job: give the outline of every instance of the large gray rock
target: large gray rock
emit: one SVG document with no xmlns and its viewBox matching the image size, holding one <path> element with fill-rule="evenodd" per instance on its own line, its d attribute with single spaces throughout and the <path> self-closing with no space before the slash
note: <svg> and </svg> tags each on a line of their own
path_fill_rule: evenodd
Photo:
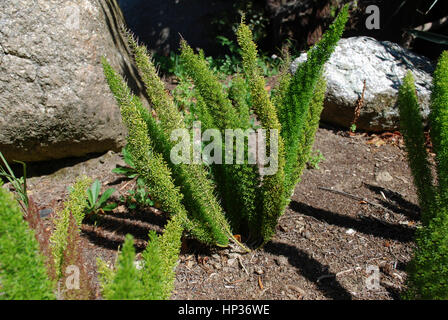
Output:
<svg viewBox="0 0 448 320">
<path fill-rule="evenodd" d="M 398 92 L 401 82 L 408 70 L 412 71 L 416 81 L 417 91 L 425 122 L 429 113 L 429 105 L 431 89 L 433 66 L 427 58 L 420 56 L 393 43 L 385 41 L 381 42 L 369 37 L 354 37 L 345 39 L 341 39 L 329 62 L 325 66 L 325 76 L 328 82 L 328 86 L 322 118 L 323 121 L 340 126 L 349 127 L 354 117 L 354 110 L 358 99 L 361 95 L 363 90 L 363 81 L 366 80 L 365 104 L 361 111 L 361 115 L 357 123 L 357 128 L 369 131 L 376 131 L 397 130 L 399 126 L 399 115 L 397 103 Z M 299 63 L 306 61 L 306 54 L 303 54 L 292 63 L 290 71 L 295 72 Z"/>
<path fill-rule="evenodd" d="M 0 151 L 10 160 L 36 161 L 82 155 L 110 150 L 119 150 L 125 143 L 125 130 L 121 122 L 119 110 L 105 80 L 101 64 L 101 57 L 106 56 L 113 66 L 125 76 L 136 91 L 141 88 L 125 41 L 120 35 L 118 28 L 125 21 L 115 0 L 16 0 L 14 1 L 0 1 Z"/>
</svg>

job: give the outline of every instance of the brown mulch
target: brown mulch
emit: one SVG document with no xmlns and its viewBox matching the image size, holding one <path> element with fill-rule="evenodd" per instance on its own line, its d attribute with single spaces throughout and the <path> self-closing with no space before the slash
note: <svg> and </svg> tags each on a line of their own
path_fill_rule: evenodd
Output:
<svg viewBox="0 0 448 320">
<path fill-rule="evenodd" d="M 412 256 L 414 231 L 419 223 L 419 210 L 410 172 L 399 135 L 386 136 L 359 134 L 352 135 L 330 128 L 320 128 L 316 137 L 315 150 L 320 150 L 325 158 L 317 168 L 305 171 L 289 206 L 279 222 L 275 237 L 262 248 L 247 254 L 241 254 L 235 249 L 206 248 L 193 241 L 185 241 L 179 263 L 172 299 L 397 299 L 405 288 L 406 266 Z M 88 158 L 30 165 L 28 173 L 34 176 L 28 179 L 30 193 L 41 209 L 59 206 L 67 194 L 67 187 L 71 185 L 79 174 L 86 174 L 101 181 L 104 188 L 114 187 L 117 191 L 113 197 L 118 201 L 120 195 L 125 195 L 135 182 L 124 179 L 110 171 L 118 164 L 125 164 L 119 154 L 111 152 L 104 155 Z M 118 249 L 128 232 L 134 235 L 138 253 L 145 248 L 148 231 L 152 229 L 161 232 L 166 221 L 165 215 L 156 208 L 130 211 L 121 204 L 112 214 L 102 215 L 94 221 L 90 219 L 81 227 L 86 266 L 92 276 L 99 297 L 96 268 L 96 257 L 114 263 Z M 380 285 L 379 290 L 369 290 L 366 282 L 369 276 L 366 269 L 370 266 L 379 267 Z M 45 221 L 49 225 L 51 219 L 47 217 Z"/>
</svg>

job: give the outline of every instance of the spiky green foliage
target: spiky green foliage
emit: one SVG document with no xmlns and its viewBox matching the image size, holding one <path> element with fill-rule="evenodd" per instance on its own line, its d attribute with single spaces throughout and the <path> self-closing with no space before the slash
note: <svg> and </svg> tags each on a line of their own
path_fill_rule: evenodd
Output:
<svg viewBox="0 0 448 320">
<path fill-rule="evenodd" d="M 104 298 L 109 299 L 156 300 L 160 300 L 169 299 L 174 286 L 175 275 L 175 271 L 181 246 L 181 238 L 183 231 L 182 222 L 179 215 L 175 215 L 167 224 L 163 235 L 159 236 L 152 230 L 149 234 L 149 240 L 147 246 L 142 254 L 141 268 L 137 270 L 134 264 L 135 258 L 135 254 L 132 236 L 127 235 L 123 248 L 116 265 L 114 269 L 109 267 L 105 262 L 100 259 L 97 260 L 98 269 L 100 276 L 99 278 Z"/>
<path fill-rule="evenodd" d="M 298 152 L 298 162 L 291 175 L 291 181 L 299 182 L 301 176 L 310 157 L 315 138 L 324 104 L 325 95 L 327 86 L 326 85 L 326 80 L 322 77 L 321 77 L 314 91 L 313 98 L 310 104 L 304 124 L 303 132 L 300 137 Z M 287 193 L 285 197 L 289 197 Z"/>
<path fill-rule="evenodd" d="M 440 208 L 437 216 L 430 221 L 428 225 L 418 229 L 416 236 L 416 248 L 414 253 L 414 257 L 409 264 L 407 269 L 408 275 L 407 283 L 408 289 L 403 298 L 414 300 L 414 299 L 433 300 L 448 300 L 448 211 L 444 208 Z"/>
<path fill-rule="evenodd" d="M 210 115 L 208 119 L 202 119 L 200 114 L 196 114 L 203 125 L 204 129 L 210 129 L 217 128 L 224 134 L 226 129 L 243 129 L 249 127 L 249 123 L 244 123 L 243 118 L 248 119 L 247 113 L 240 118 L 238 109 L 233 106 L 222 85 L 217 78 L 209 68 L 207 63 L 202 54 L 196 54 L 184 41 L 181 45 L 181 60 L 185 67 L 187 73 L 192 79 L 196 87 L 198 94 L 198 99 L 204 103 L 201 106 L 202 110 L 206 110 L 201 114 Z M 246 224 L 248 220 L 255 220 L 259 200 L 259 193 L 257 189 L 260 179 L 257 169 L 254 165 L 247 165 L 247 161 L 243 164 L 232 164 L 214 165 L 213 170 L 218 192 L 222 201 L 222 205 L 231 223 L 232 227 L 235 232 L 240 232 L 248 228 L 255 230 L 259 233 L 259 228 L 252 228 Z M 223 145 L 223 155 L 230 150 L 225 150 Z M 211 126 L 207 127 L 203 124 L 208 124 L 209 122 Z M 238 89 L 242 89 L 240 82 Z M 235 159 L 237 154 L 233 153 Z M 208 120 L 213 118 L 213 122 Z M 244 102 L 240 99 L 240 103 Z"/>
<path fill-rule="evenodd" d="M 55 228 L 50 238 L 50 245 L 54 261 L 55 271 L 58 278 L 62 275 L 62 269 L 64 253 L 68 244 L 68 233 L 70 222 L 70 215 L 72 215 L 79 229 L 85 214 L 85 210 L 87 206 L 87 189 L 92 182 L 90 178 L 84 176 L 77 179 L 77 180 L 71 189 L 68 200 L 64 204 L 64 209 L 56 214 L 54 221 Z"/>
<path fill-rule="evenodd" d="M 174 143 L 167 139 L 173 130 L 186 128 L 184 117 L 179 112 L 172 99 L 165 90 L 163 82 L 159 78 L 157 74 L 156 69 L 149 56 L 145 47 L 138 45 L 131 36 L 130 42 L 134 52 L 136 62 L 140 73 L 145 84 L 147 93 L 161 123 L 156 124 L 152 117 L 146 117 L 145 119 L 149 129 L 149 135 L 155 137 L 161 137 L 154 145 L 163 156 L 165 161 L 170 168 L 173 174 L 174 181 L 184 196 L 183 202 L 189 214 L 189 216 L 205 229 L 211 237 L 208 241 L 201 240 L 210 244 L 217 243 L 221 245 L 227 245 L 230 232 L 230 228 L 219 203 L 215 197 L 212 181 L 207 178 L 207 173 L 201 165 L 193 164 L 184 164 L 174 165 L 170 159 L 171 153 Z M 159 125 L 165 134 L 163 138 L 157 132 Z"/>
<path fill-rule="evenodd" d="M 420 206 L 423 214 L 421 219 L 426 226 L 432 218 L 433 211 L 432 207 L 435 203 L 435 191 L 433 185 L 433 180 L 428 160 L 428 156 L 425 147 L 425 140 L 423 128 L 423 122 L 417 97 L 416 92 L 413 75 L 410 71 L 404 79 L 401 87 L 399 91 L 398 103 L 400 114 L 400 127 L 403 134 L 408 155 L 408 159 L 416 188 Z"/>
<path fill-rule="evenodd" d="M 278 134 L 278 143 L 277 150 L 269 155 L 274 163 L 279 164 L 276 173 L 264 177 L 261 188 L 262 204 L 261 209 L 257 217 L 250 222 L 251 225 L 261 220 L 260 231 L 260 235 L 265 242 L 269 240 L 275 232 L 275 228 L 279 217 L 283 213 L 285 205 L 284 196 L 284 165 L 285 165 L 283 140 L 280 135 L 281 127 L 276 110 L 265 87 L 265 81 L 258 66 L 257 61 L 258 54 L 256 45 L 253 41 L 253 36 L 251 31 L 247 25 L 242 21 L 237 31 L 238 42 L 241 48 L 244 72 L 248 83 L 249 82 L 252 107 L 261 123 L 263 128 L 267 129 L 266 136 L 266 146 L 269 151 L 272 141 L 270 142 L 271 130 L 275 130 Z"/>
<path fill-rule="evenodd" d="M 448 157 L 447 153 L 448 133 L 447 123 L 448 117 L 448 53 L 444 52 L 440 59 L 434 75 L 430 108 L 431 108 L 430 116 L 431 136 L 436 156 L 436 166 L 438 178 L 438 184 L 434 185 L 428 161 L 428 157 L 425 147 L 425 141 L 421 116 L 417 98 L 413 76 L 410 72 L 406 76 L 400 89 L 399 96 L 400 123 L 405 140 L 408 158 L 414 179 L 421 209 L 422 223 L 416 234 L 416 248 L 413 259 L 408 265 L 408 289 L 404 296 L 408 299 L 448 299 L 448 205 L 446 196 L 448 192 L 447 179 Z"/>
<path fill-rule="evenodd" d="M 2 187 L 0 182 L 0 288 L 0 300 L 45 300 L 55 299 L 52 282 L 48 278 L 47 271 L 45 265 L 45 259 L 40 253 L 38 244 L 33 231 L 29 227 L 23 218 L 23 214 L 13 196 Z"/>
<path fill-rule="evenodd" d="M 222 130 L 228 129 L 237 128 L 239 120 L 236 111 L 233 107 L 231 102 L 226 93 L 217 76 L 210 70 L 207 62 L 202 54 L 195 54 L 192 48 L 184 41 L 181 42 L 181 60 L 185 68 L 186 72 L 192 79 L 199 94 L 203 99 L 208 109 L 208 111 L 214 120 L 213 127 Z"/>
<path fill-rule="evenodd" d="M 135 257 L 134 239 L 132 235 L 127 235 L 121 251 L 118 256 L 116 270 L 106 287 L 103 293 L 104 297 L 109 300 L 139 300 L 143 295 L 144 290 L 141 282 L 139 278 L 139 273 L 134 263 Z"/>
<path fill-rule="evenodd" d="M 61 277 L 60 282 L 63 286 L 59 286 L 60 292 L 59 291 L 60 297 L 66 300 L 89 300 L 94 298 L 95 296 L 94 290 L 92 286 L 92 281 L 90 276 L 86 269 L 86 265 L 82 248 L 79 227 L 73 215 L 69 214 L 69 223 L 67 233 L 67 246 L 64 250 L 61 269 L 63 271 Z M 67 286 L 67 283 L 74 286 Z"/>
<path fill-rule="evenodd" d="M 229 97 L 232 101 L 235 108 L 237 112 L 237 115 L 240 120 L 238 128 L 240 128 L 244 130 L 248 128 L 250 121 L 250 110 L 248 90 L 248 85 L 245 80 L 241 75 L 237 75 L 232 81 L 231 85 L 229 89 Z"/>
<path fill-rule="evenodd" d="M 278 107 L 279 112 L 279 119 L 283 129 L 282 134 L 285 144 L 285 153 L 286 157 L 285 172 L 285 187 L 286 195 L 289 196 L 297 182 L 295 173 L 299 159 L 300 138 L 304 131 L 304 125 L 307 120 L 308 109 L 311 104 L 316 86 L 322 74 L 323 66 L 330 58 L 344 30 L 349 15 L 348 10 L 348 5 L 345 5 L 327 32 L 323 35 L 322 40 L 309 51 L 307 61 L 301 64 L 292 78 L 289 85 L 287 92 L 284 96 L 283 105 Z"/>
<path fill-rule="evenodd" d="M 174 166 L 170 160 L 170 154 L 173 144 L 167 136 L 170 128 L 174 128 L 169 123 L 170 116 L 163 116 L 160 125 L 150 116 L 148 111 L 144 109 L 137 97 L 133 96 L 123 79 L 113 70 L 107 62 L 103 60 L 104 70 L 111 89 L 121 107 L 122 116 L 128 128 L 128 151 L 132 155 L 136 170 L 145 181 L 155 201 L 159 202 L 164 210 L 173 215 L 179 214 L 183 220 L 185 228 L 201 241 L 210 244 L 227 245 L 230 233 L 230 229 L 225 218 L 213 193 L 213 186 L 207 179 L 205 171 L 199 165 L 186 165 Z M 148 73 L 155 72 L 147 55 L 143 51 L 141 60 L 146 64 L 142 66 Z M 165 92 L 149 93 L 150 90 L 156 90 L 157 84 L 148 82 L 148 95 L 158 96 L 166 95 Z M 165 103 L 162 107 L 174 108 L 171 98 L 165 96 Z M 154 79 L 154 77 L 147 77 L 147 81 Z M 166 109 L 163 114 L 169 114 Z M 186 211 L 187 206 L 192 211 Z"/>
<path fill-rule="evenodd" d="M 436 156 L 439 200 L 444 207 L 448 209 L 448 51 L 444 51 L 441 56 L 434 74 L 433 81 L 433 86 L 431 100 L 430 124 L 431 126 L 431 138 Z"/>
<path fill-rule="evenodd" d="M 145 286 L 146 294 L 145 299 L 169 299 L 174 288 L 175 272 L 180 251 L 181 245 L 181 238 L 183 229 L 179 217 L 175 216 L 168 223 L 165 228 L 163 235 L 156 238 L 154 234 L 150 235 L 151 244 L 145 250 L 143 257 L 144 261 L 143 274 L 143 282 Z M 160 255 L 154 256 L 152 251 Z M 157 291 L 161 286 L 161 292 Z"/>
<path fill-rule="evenodd" d="M 122 78 L 103 60 L 106 77 L 122 111 L 122 117 L 129 130 L 128 148 L 138 164 L 137 169 L 141 177 L 146 175 L 146 183 L 156 201 L 167 211 L 175 217 L 179 214 L 186 217 L 184 225 L 190 233 L 201 241 L 210 244 L 226 245 L 234 233 L 241 233 L 255 244 L 269 241 L 274 233 L 278 219 L 284 211 L 291 192 L 299 178 L 310 153 L 322 106 L 324 87 L 320 81 L 323 64 L 328 60 L 342 32 L 348 16 L 348 7 L 346 6 L 321 42 L 310 51 L 308 60 L 294 76 L 285 75 L 281 82 L 282 86 L 273 100 L 265 87 L 265 82 L 257 62 L 257 50 L 251 31 L 243 22 L 238 30 L 237 35 L 241 50 L 243 66 L 243 73 L 234 78 L 228 90 L 222 85 L 218 76 L 211 71 L 202 51 L 198 54 L 182 40 L 180 60 L 185 74 L 194 86 L 192 93 L 197 103 L 190 106 L 191 116 L 185 121 L 172 98 L 166 91 L 145 48 L 140 46 L 130 36 L 130 41 L 141 77 L 145 83 L 150 103 L 156 114 L 155 119 L 130 92 Z M 173 143 L 169 138 L 174 129 L 189 129 L 192 136 L 191 118 L 201 121 L 202 129 L 218 129 L 224 137 L 226 129 L 251 129 L 256 121 L 266 131 L 267 149 L 276 145 L 270 138 L 271 134 L 278 134 L 278 147 L 269 154 L 271 164 L 277 164 L 277 170 L 267 175 L 260 164 L 249 163 L 247 158 L 237 164 L 188 165 L 172 163 L 170 157 Z M 158 184 L 170 186 L 161 193 Z M 229 150 L 223 144 L 223 155 L 230 155 Z M 230 151 L 237 149 L 235 145 L 230 147 Z M 237 153 L 233 152 L 233 164 Z M 247 150 L 248 141 L 244 141 Z"/>
</svg>

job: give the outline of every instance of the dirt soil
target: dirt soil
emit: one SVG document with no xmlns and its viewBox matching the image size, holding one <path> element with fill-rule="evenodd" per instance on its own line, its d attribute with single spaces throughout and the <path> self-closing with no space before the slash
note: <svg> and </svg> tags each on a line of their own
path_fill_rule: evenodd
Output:
<svg viewBox="0 0 448 320">
<path fill-rule="evenodd" d="M 309 168 L 305 171 L 289 206 L 279 222 L 275 237 L 262 248 L 244 255 L 234 248 L 206 248 L 193 241 L 185 241 L 180 257 L 173 299 L 397 299 L 405 288 L 406 266 L 412 256 L 414 231 L 419 223 L 419 210 L 410 172 L 400 140 L 389 139 L 387 143 L 379 137 L 362 134 L 351 136 L 345 132 L 330 128 L 320 128 L 316 137 L 315 150 L 320 150 L 325 158 L 318 164 L 318 168 Z M 104 189 L 112 187 L 118 190 L 114 195 L 116 201 L 129 190 L 133 188 L 135 182 L 110 172 L 117 164 L 124 165 L 120 154 L 110 152 L 101 156 L 30 165 L 28 171 L 32 177 L 28 179 L 30 195 L 41 209 L 59 207 L 68 193 L 67 187 L 72 185 L 78 175 L 83 174 L 100 179 Z M 136 237 L 136 248 L 140 252 L 145 248 L 148 231 L 152 229 L 161 232 L 166 221 L 164 213 L 154 208 L 130 211 L 121 204 L 113 213 L 101 216 L 94 222 L 88 222 L 82 225 L 82 239 L 86 266 L 92 276 L 98 299 L 100 295 L 96 270 L 96 258 L 100 257 L 113 264 L 118 250 L 128 232 Z M 379 269 L 379 286 L 375 291 L 365 283 L 372 275 L 366 271 L 369 267 Z M 43 219 L 50 228 L 53 213 Z M 342 193 L 332 192 L 331 188 Z"/>
</svg>

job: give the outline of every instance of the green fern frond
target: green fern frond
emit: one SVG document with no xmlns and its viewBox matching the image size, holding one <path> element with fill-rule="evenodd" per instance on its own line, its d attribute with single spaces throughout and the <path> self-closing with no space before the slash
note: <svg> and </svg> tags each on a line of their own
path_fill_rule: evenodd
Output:
<svg viewBox="0 0 448 320">
<path fill-rule="evenodd" d="M 258 66 L 257 61 L 258 54 L 256 45 L 253 41 L 252 32 L 243 20 L 240 25 L 237 31 L 238 42 L 241 48 L 241 52 L 244 72 L 246 79 L 250 86 L 251 102 L 252 107 L 266 132 L 266 146 L 269 151 L 271 145 L 270 136 L 271 130 L 276 130 L 278 134 L 278 146 L 277 151 L 269 155 L 272 162 L 277 163 L 278 168 L 275 174 L 264 176 L 261 189 L 262 201 L 263 201 L 261 211 L 256 218 L 252 220 L 250 224 L 256 226 L 252 229 L 258 229 L 261 237 L 265 242 L 269 241 L 275 231 L 278 219 L 282 214 L 285 208 L 284 189 L 284 165 L 285 165 L 283 140 L 280 135 L 281 131 L 281 126 L 278 120 L 276 109 L 272 103 L 268 93 L 265 88 L 265 81 Z M 261 227 L 259 222 L 261 219 Z"/>
<path fill-rule="evenodd" d="M 139 272 L 134 264 L 135 260 L 135 255 L 134 240 L 133 236 L 128 234 L 125 239 L 122 249 L 118 256 L 116 270 L 113 275 L 113 278 L 109 280 L 103 293 L 104 297 L 108 300 L 140 300 L 144 295 L 144 289 L 141 281 L 140 280 Z"/>
<path fill-rule="evenodd" d="M 285 182 L 291 182 L 291 184 L 285 186 L 285 191 L 289 192 L 294 189 L 295 185 L 300 182 L 300 178 L 310 157 L 316 134 L 324 105 L 325 94 L 327 88 L 325 79 L 321 77 L 315 89 L 312 100 L 309 107 L 306 120 L 304 124 L 303 134 L 300 135 L 300 138 L 298 152 L 298 163 L 294 168 L 290 180 Z M 290 198 L 291 194 L 285 193 L 286 200 Z"/>
<path fill-rule="evenodd" d="M 70 215 L 72 214 L 78 227 L 80 227 L 85 214 L 85 210 L 87 207 L 87 190 L 93 181 L 89 178 L 84 176 L 78 178 L 71 189 L 68 200 L 64 204 L 63 211 L 57 212 L 53 222 L 54 222 L 55 228 L 50 238 L 50 245 L 52 254 L 54 259 L 54 263 L 57 277 L 60 277 L 62 273 L 61 269 L 64 262 L 63 259 L 64 251 L 66 250 L 68 242 L 68 232 L 70 221 Z"/>
<path fill-rule="evenodd" d="M 202 55 L 196 55 L 191 47 L 183 40 L 181 43 L 181 60 L 189 77 L 193 80 L 195 87 L 203 99 L 208 109 L 208 112 L 214 120 L 214 127 L 217 128 L 223 132 L 226 129 L 230 129 L 237 128 L 238 124 L 238 119 L 237 114 L 223 87 L 217 78 L 209 68 L 208 63 Z"/>
<path fill-rule="evenodd" d="M 284 104 L 280 107 L 281 113 L 282 136 L 285 142 L 285 153 L 286 157 L 285 176 L 286 186 L 294 186 L 294 179 L 293 175 L 298 162 L 300 137 L 303 133 L 309 107 L 311 103 L 316 86 L 321 76 L 324 65 L 330 58 L 343 32 L 348 19 L 348 5 L 345 5 L 334 22 L 323 36 L 321 41 L 308 51 L 308 60 L 300 65 L 291 80 L 288 92 L 284 100 Z M 286 190 L 286 194 L 290 194 L 293 190 Z"/>
<path fill-rule="evenodd" d="M 425 147 L 425 142 L 423 122 L 417 97 L 416 90 L 412 73 L 408 72 L 399 91 L 398 103 L 400 115 L 400 129 L 403 134 L 408 155 L 408 160 L 410 165 L 417 191 L 419 202 L 422 212 L 422 219 L 424 224 L 428 224 L 433 217 L 433 207 L 436 202 L 435 191 L 433 185 L 433 179 L 429 164 L 428 157 Z"/>
<path fill-rule="evenodd" d="M 438 185 L 438 193 L 443 206 L 448 209 L 448 51 L 442 52 L 442 54 L 438 62 L 433 78 L 433 85 L 430 108 L 431 110 L 430 114 L 431 136 L 436 157 Z"/>
<path fill-rule="evenodd" d="M 12 194 L 2 188 L 0 181 L 0 287 L 0 300 L 53 300 L 56 298 L 53 290 L 53 283 L 49 280 L 45 264 L 45 259 L 39 251 L 39 246 L 33 231 L 23 219 L 23 214 Z"/>
</svg>

